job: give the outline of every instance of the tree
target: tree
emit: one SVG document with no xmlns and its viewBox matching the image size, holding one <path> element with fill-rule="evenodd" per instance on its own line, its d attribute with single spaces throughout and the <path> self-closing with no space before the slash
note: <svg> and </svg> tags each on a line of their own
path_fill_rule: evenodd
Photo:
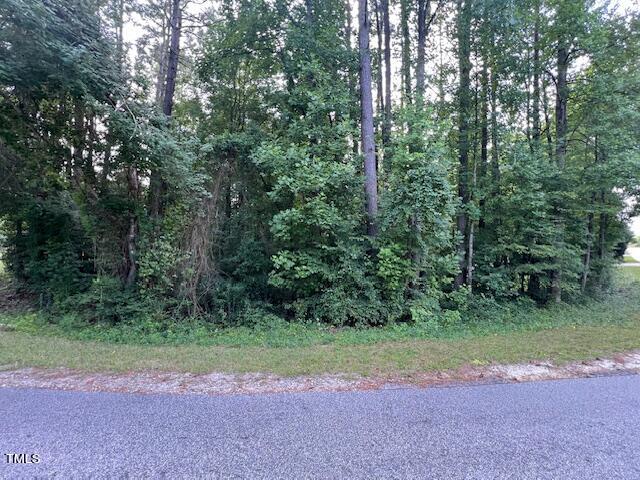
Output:
<svg viewBox="0 0 640 480">
<path fill-rule="evenodd" d="M 375 142 L 373 122 L 372 92 L 371 79 L 371 59 L 369 46 L 370 24 L 367 0 L 359 0 L 359 45 L 360 67 L 360 92 L 361 114 L 361 138 L 362 152 L 364 159 L 365 185 L 367 220 L 367 231 L 370 236 L 374 237 L 377 233 L 378 196 L 377 175 L 375 156 Z"/>
<path fill-rule="evenodd" d="M 172 116 L 174 101 L 174 97 L 179 60 L 182 14 L 180 0 L 171 0 L 170 33 L 170 40 L 168 48 L 166 75 L 163 92 L 161 96 L 162 104 L 162 112 L 168 119 Z M 159 168 L 152 170 L 149 206 L 150 215 L 155 218 L 163 214 L 163 197 L 166 193 L 167 185 L 166 180 L 162 178 L 162 174 Z M 159 71 L 162 72 L 162 66 Z"/>
<path fill-rule="evenodd" d="M 470 57 L 471 49 L 470 40 L 471 28 L 471 0 L 458 0 L 457 36 L 458 40 L 459 81 L 458 100 L 459 104 L 458 117 L 458 150 L 459 156 L 458 179 L 458 194 L 461 200 L 461 206 L 457 218 L 457 232 L 459 236 L 458 251 L 460 258 L 460 272 L 456 278 L 454 283 L 456 287 L 462 286 L 473 261 L 469 248 L 469 215 L 467 210 L 470 202 L 470 194 L 469 145 L 469 119 L 471 115 L 470 88 L 470 76 L 471 64 Z"/>
<path fill-rule="evenodd" d="M 162 325 L 192 317 L 221 325 L 300 320 L 345 325 L 373 325 L 412 321 L 418 330 L 465 320 L 463 303 L 528 300 L 541 304 L 596 294 L 611 285 L 614 260 L 629 239 L 625 225 L 639 197 L 640 22 L 637 12 L 621 12 L 593 0 L 460 0 L 456 2 L 417 0 L 358 2 L 358 49 L 352 47 L 351 7 L 345 0 L 217 0 L 203 7 L 181 0 L 120 1 L 8 0 L 0 4 L 0 237 L 9 271 L 40 299 L 42 306 L 92 322 Z M 369 52 L 369 7 L 376 14 L 377 50 Z M 135 44 L 127 43 L 125 33 L 132 21 L 141 27 Z M 378 163 L 374 133 L 373 88 L 377 90 Z M 399 69 L 392 69 L 392 46 L 398 45 Z M 398 29 L 390 25 L 398 12 Z"/>
</svg>

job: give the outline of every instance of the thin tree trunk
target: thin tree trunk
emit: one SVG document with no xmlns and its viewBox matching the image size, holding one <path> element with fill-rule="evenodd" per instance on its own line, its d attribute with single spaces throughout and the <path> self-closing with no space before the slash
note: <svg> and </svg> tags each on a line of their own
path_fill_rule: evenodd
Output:
<svg viewBox="0 0 640 480">
<path fill-rule="evenodd" d="M 362 151 L 364 158 L 366 204 L 367 214 L 367 228 L 368 236 L 377 236 L 377 215 L 378 211 L 377 188 L 377 175 L 375 161 L 375 141 L 374 137 L 371 74 L 371 61 L 369 44 L 370 24 L 367 6 L 367 0 L 359 0 L 359 37 L 361 116 L 361 135 Z"/>
<path fill-rule="evenodd" d="M 72 168 L 71 170 L 73 177 L 71 180 L 80 188 L 82 187 L 84 160 L 83 155 L 85 147 L 85 115 L 84 106 L 81 101 L 81 99 L 76 99 L 74 102 L 74 126 L 75 132 L 73 140 Z"/>
<path fill-rule="evenodd" d="M 383 72 L 382 54 L 383 52 L 382 45 L 383 41 L 381 16 L 380 11 L 380 0 L 373 0 L 375 5 L 374 11 L 375 15 L 377 48 L 376 51 L 375 71 L 376 81 L 376 114 L 374 118 L 374 131 L 382 134 L 384 129 L 384 105 Z M 376 171 L 379 173 L 382 166 L 382 147 L 376 144 Z"/>
<path fill-rule="evenodd" d="M 377 117 L 379 120 L 377 126 L 383 129 L 385 107 L 384 106 L 384 98 L 383 75 L 384 66 L 382 56 L 383 58 L 383 40 L 382 25 L 381 0 L 375 0 L 376 37 L 377 41 L 376 62 L 376 95 L 377 99 L 376 108 Z"/>
<path fill-rule="evenodd" d="M 547 144 L 547 148 L 549 160 L 551 163 L 553 160 L 553 144 L 551 132 L 551 125 L 549 113 L 549 109 L 547 93 L 547 87 L 546 83 L 543 78 L 542 85 L 542 92 L 543 110 L 545 121 L 545 128 Z"/>
<path fill-rule="evenodd" d="M 497 74 L 493 65 L 491 73 L 491 149 L 492 161 L 491 159 L 492 167 L 492 178 L 494 186 L 497 187 L 500 177 L 499 157 L 498 134 L 497 107 L 497 89 L 498 85 L 497 78 Z"/>
<path fill-rule="evenodd" d="M 351 39 L 353 29 L 352 22 L 351 5 L 349 0 L 345 0 L 346 20 L 346 24 L 345 41 L 347 49 L 350 55 L 353 51 Z M 349 68 L 348 79 L 350 98 L 356 98 L 356 86 L 354 70 Z M 359 142 L 354 138 L 352 138 L 352 150 L 355 156 L 360 152 L 358 150 Z M 352 120 L 355 125 L 358 114 L 356 113 L 357 107 L 349 109 Z"/>
<path fill-rule="evenodd" d="M 530 89 L 532 82 L 531 75 L 532 77 L 532 69 L 531 52 L 527 51 L 526 67 L 527 69 L 525 78 L 524 83 L 524 89 L 526 93 L 526 118 L 525 116 L 526 125 L 525 132 L 529 146 L 531 152 L 533 152 L 532 129 L 531 125 L 532 113 L 532 97 Z"/>
<path fill-rule="evenodd" d="M 471 68 L 470 53 L 470 30 L 471 0 L 458 0 L 458 19 L 457 26 L 459 70 L 460 80 L 458 98 L 459 102 L 458 123 L 458 131 L 459 135 L 458 142 L 459 157 L 458 180 L 458 194 L 461 199 L 462 204 L 457 217 L 457 231 L 460 237 L 458 248 L 458 254 L 460 258 L 460 270 L 454 281 L 454 285 L 457 289 L 464 283 L 466 276 L 466 267 L 468 263 L 468 252 L 467 245 L 469 233 L 467 230 L 468 216 L 466 209 L 469 203 L 469 167 L 468 162 L 469 145 L 470 85 L 470 72 Z"/>
<path fill-rule="evenodd" d="M 125 277 L 125 286 L 132 287 L 135 283 L 137 276 L 137 240 L 139 228 L 138 218 L 136 213 L 136 205 L 138 201 L 139 187 L 140 185 L 137 170 L 134 166 L 130 166 L 127 170 L 128 189 L 130 200 L 132 204 L 132 208 L 129 217 L 129 225 L 125 243 L 126 259 L 126 265 L 127 269 Z"/>
<path fill-rule="evenodd" d="M 600 208 L 601 210 L 599 222 L 598 249 L 598 256 L 600 260 L 604 260 L 606 253 L 606 236 L 608 224 L 608 215 L 606 211 L 606 191 L 603 189 L 600 190 Z M 599 160 L 603 164 L 606 159 L 605 153 L 600 147 Z"/>
<path fill-rule="evenodd" d="M 598 256 L 601 261 L 605 258 L 606 252 L 606 235 L 608 219 L 608 216 L 606 212 L 602 211 L 600 214 L 599 225 L 598 255 Z M 605 195 L 602 191 L 600 197 L 601 208 L 604 209 L 605 205 Z"/>
<path fill-rule="evenodd" d="M 590 274 L 590 266 L 592 253 L 594 221 L 594 213 L 593 209 L 595 205 L 596 195 L 594 192 L 591 197 L 591 210 L 588 214 L 587 219 L 586 246 L 586 249 L 584 257 L 583 270 L 581 284 L 581 292 L 585 293 L 589 272 Z M 598 137 L 596 134 L 594 144 L 594 163 L 597 169 L 599 162 L 598 141 Z"/>
<path fill-rule="evenodd" d="M 427 20 L 431 15 L 431 4 L 430 0 L 418 0 L 417 13 L 417 30 L 418 36 L 416 70 L 416 100 L 419 108 L 422 108 L 424 104 L 425 88 L 426 41 L 427 33 Z"/>
<path fill-rule="evenodd" d="M 402 63 L 401 66 L 403 83 L 403 105 L 407 105 L 411 104 L 411 58 L 410 41 L 409 18 L 410 13 L 409 0 L 401 0 L 400 3 L 401 11 L 400 15 L 402 39 L 401 52 Z"/>
<path fill-rule="evenodd" d="M 174 97 L 176 82 L 179 56 L 181 32 L 182 16 L 180 0 L 172 0 L 171 29 L 171 37 L 167 68 L 167 77 L 165 87 L 165 93 L 163 101 L 163 112 L 167 117 L 171 117 L 174 103 Z"/>
<path fill-rule="evenodd" d="M 472 289 L 473 281 L 473 265 L 474 251 L 475 229 L 475 222 L 471 220 L 469 223 L 469 227 L 467 243 L 467 252 L 466 275 L 466 283 L 470 291 Z M 474 161 L 473 174 L 473 189 L 475 192 L 477 180 L 477 162 Z"/>
<path fill-rule="evenodd" d="M 312 26 L 314 22 L 313 5 L 313 0 L 305 0 L 305 19 L 308 26 Z"/>
<path fill-rule="evenodd" d="M 380 131 L 383 141 L 383 147 L 385 144 L 385 109 L 384 100 L 383 71 L 384 67 L 383 62 L 383 40 L 381 12 L 381 0 L 374 0 L 375 4 L 376 36 L 377 41 L 376 62 L 376 95 L 377 99 L 376 108 L 376 121 L 374 125 L 376 131 Z M 376 145 L 376 169 L 379 173 L 382 166 L 383 157 L 383 149 Z"/>
<path fill-rule="evenodd" d="M 124 16 L 124 0 L 118 0 L 116 7 L 116 17 L 115 21 L 116 35 L 116 46 L 118 61 L 118 68 L 122 71 L 125 59 L 124 52 L 124 40 L 123 36 Z"/>
<path fill-rule="evenodd" d="M 540 72 L 541 68 L 540 63 L 539 33 L 540 25 L 540 4 L 537 0 L 535 7 L 534 35 L 533 38 L 533 83 L 532 128 L 532 133 L 534 149 L 537 152 L 540 146 L 541 127 L 540 126 Z"/>
<path fill-rule="evenodd" d="M 557 165 L 560 170 L 564 169 L 566 159 L 568 126 L 567 113 L 568 89 L 567 83 L 568 61 L 568 53 L 566 47 L 562 46 L 558 48 L 557 57 L 557 77 L 556 112 L 556 159 Z"/>
<path fill-rule="evenodd" d="M 480 175 L 483 178 L 487 168 L 488 160 L 488 141 L 489 131 L 488 126 L 489 92 L 489 84 L 487 62 L 484 58 L 481 74 L 481 110 L 480 117 L 481 137 L 480 166 L 481 164 Z"/>
<path fill-rule="evenodd" d="M 587 244 L 584 258 L 583 269 L 581 284 L 581 291 L 584 293 L 586 289 L 587 281 L 591 266 L 591 257 L 593 238 L 594 214 L 593 212 L 589 212 L 587 220 Z M 592 206 L 595 199 L 595 194 L 592 198 Z"/>
<path fill-rule="evenodd" d="M 564 170 L 566 159 L 568 126 L 567 113 L 568 88 L 567 83 L 568 62 L 569 58 L 567 48 L 561 44 L 557 50 L 556 107 L 555 113 L 556 117 L 556 160 L 557 166 L 560 171 Z M 561 302 L 562 298 L 562 272 L 559 267 L 552 270 L 551 287 L 551 293 L 553 300 L 557 303 Z M 557 231 L 556 248 L 560 248 L 564 240 L 564 222 L 557 206 L 554 208 L 556 218 L 555 223 Z"/>
<path fill-rule="evenodd" d="M 488 154 L 489 132 L 489 84 L 487 58 L 483 58 L 483 64 L 480 81 L 481 85 L 480 130 L 481 130 L 480 147 L 480 172 L 479 170 L 480 183 L 482 186 L 486 185 L 487 172 L 489 165 Z M 479 207 L 481 215 L 478 221 L 478 231 L 482 230 L 485 225 L 484 211 L 486 202 L 485 199 L 487 195 L 486 191 L 481 194 L 479 201 Z"/>
<path fill-rule="evenodd" d="M 391 135 L 392 118 L 391 79 L 392 75 L 391 70 L 391 32 L 389 6 L 389 0 L 380 0 L 382 9 L 382 17 L 384 36 L 384 82 L 385 86 L 384 99 L 384 115 L 382 135 L 382 141 L 385 148 L 389 146 Z M 384 151 L 386 158 L 389 152 Z"/>
<path fill-rule="evenodd" d="M 161 29 L 161 42 L 158 51 L 158 70 L 156 80 L 155 102 L 158 107 L 162 107 L 164 99 L 166 75 L 167 75 L 167 53 L 170 36 L 170 30 L 171 0 L 163 0 L 162 26 Z"/>
<path fill-rule="evenodd" d="M 179 56 L 182 16 L 180 4 L 180 0 L 172 0 L 172 7 L 170 25 L 171 33 L 167 63 L 167 73 L 162 101 L 162 111 L 167 118 L 171 118 L 174 102 L 174 97 L 176 82 Z M 160 217 L 163 213 L 163 197 L 167 188 L 166 182 L 157 168 L 152 171 L 150 182 L 150 215 L 155 218 Z"/>
</svg>

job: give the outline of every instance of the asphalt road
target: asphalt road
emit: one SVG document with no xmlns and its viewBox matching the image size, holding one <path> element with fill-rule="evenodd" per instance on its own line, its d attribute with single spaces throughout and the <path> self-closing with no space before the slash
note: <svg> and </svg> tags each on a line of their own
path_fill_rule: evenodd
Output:
<svg viewBox="0 0 640 480">
<path fill-rule="evenodd" d="M 640 479 L 640 376 L 619 376 L 602 378 L 428 389 L 404 389 L 367 392 L 214 397 L 143 395 L 0 389 L 0 477 L 5 478 L 220 478 L 301 478 L 354 479 L 358 478 L 573 479 Z M 24 465 L 6 464 L 5 453 L 38 453 L 41 463 Z"/>
</svg>

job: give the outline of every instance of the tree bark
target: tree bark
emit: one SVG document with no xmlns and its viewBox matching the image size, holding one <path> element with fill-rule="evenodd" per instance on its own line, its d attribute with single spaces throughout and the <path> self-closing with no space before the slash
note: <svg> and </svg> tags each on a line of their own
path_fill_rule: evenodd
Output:
<svg viewBox="0 0 640 480">
<path fill-rule="evenodd" d="M 167 77 L 165 87 L 165 92 L 163 100 L 163 112 L 167 117 L 171 117 L 174 103 L 174 97 L 176 82 L 178 66 L 181 33 L 182 15 L 180 4 L 180 0 L 172 0 L 171 27 L 171 34 L 170 45 L 167 68 Z"/>
<path fill-rule="evenodd" d="M 540 63 L 540 48 L 539 44 L 540 16 L 540 2 L 537 0 L 535 7 L 534 33 L 533 36 L 533 88 L 532 111 L 532 134 L 534 150 L 537 152 L 540 146 L 541 126 L 540 128 L 540 72 L 541 68 Z"/>
<path fill-rule="evenodd" d="M 384 115 L 382 135 L 382 141 L 385 148 L 389 146 L 391 135 L 392 116 L 391 83 L 391 32 L 389 6 L 389 0 L 380 0 L 382 9 L 382 17 L 384 36 L 384 82 L 385 86 L 384 99 Z M 389 155 L 385 150 L 385 157 Z"/>
<path fill-rule="evenodd" d="M 581 282 L 581 292 L 584 293 L 586 289 L 587 281 L 591 266 L 591 261 L 593 238 L 594 214 L 593 212 L 589 212 L 587 219 L 587 229 L 586 233 L 587 239 L 587 244 L 585 253 L 584 257 L 583 270 Z M 595 198 L 595 194 L 592 197 L 592 209 Z"/>
<path fill-rule="evenodd" d="M 416 100 L 419 108 L 422 108 L 424 104 L 425 88 L 425 74 L 426 54 L 427 20 L 431 15 L 431 0 L 418 0 L 417 11 L 417 31 L 418 35 L 417 46 L 416 77 Z"/>
<path fill-rule="evenodd" d="M 313 0 L 305 0 L 305 18 L 308 26 L 312 26 L 314 22 L 313 5 Z"/>
<path fill-rule="evenodd" d="M 367 228 L 368 236 L 377 236 L 377 216 L 378 210 L 377 187 L 377 176 L 375 160 L 375 141 L 374 137 L 371 74 L 371 60 L 369 44 L 370 23 L 366 0 L 359 0 L 359 38 L 360 72 L 361 120 L 361 141 L 364 160 L 366 208 L 367 212 Z"/>
<path fill-rule="evenodd" d="M 480 167 L 480 176 L 483 177 L 486 171 L 488 162 L 488 140 L 489 132 L 488 126 L 489 92 L 489 82 L 488 75 L 487 60 L 484 58 L 482 68 L 480 81 L 481 83 L 481 91 L 480 124 L 481 130 Z"/>
<path fill-rule="evenodd" d="M 591 210 L 587 216 L 586 246 L 586 250 L 584 255 L 583 270 L 581 282 L 581 292 L 585 293 L 588 277 L 590 272 L 594 233 L 594 210 L 596 198 L 596 193 L 594 192 L 591 197 L 591 204 L 590 206 Z M 594 165 L 597 167 L 599 163 L 599 152 L 598 137 L 596 134 L 594 142 Z"/>
<path fill-rule="evenodd" d="M 139 189 L 140 185 L 137 170 L 134 166 L 129 166 L 127 170 L 127 174 L 129 198 L 132 205 L 131 211 L 129 214 L 129 225 L 125 242 L 126 263 L 125 286 L 132 287 L 135 283 L 137 276 L 137 241 L 139 226 L 138 217 L 136 213 L 136 205 L 138 201 Z"/>
<path fill-rule="evenodd" d="M 180 0 L 172 0 L 172 7 L 170 25 L 171 32 L 168 56 L 167 61 L 167 74 L 164 86 L 164 93 L 162 97 L 162 110 L 164 115 L 169 119 L 172 115 L 173 108 L 179 57 L 182 15 Z M 152 171 L 150 182 L 150 213 L 151 217 L 156 218 L 163 214 L 163 198 L 167 188 L 166 180 L 162 176 L 158 168 Z"/>
<path fill-rule="evenodd" d="M 560 171 L 564 170 L 566 159 L 568 126 L 567 111 L 568 92 L 567 79 L 568 65 L 569 57 L 567 48 L 561 41 L 557 50 L 556 107 L 555 111 L 556 121 L 556 151 L 555 149 L 557 167 Z M 556 304 L 562 301 L 562 272 L 560 268 L 556 268 L 552 271 L 551 280 L 551 295 Z M 555 206 L 557 237 L 556 244 L 556 248 L 560 248 L 564 240 L 564 222 L 559 211 L 559 206 Z"/>
<path fill-rule="evenodd" d="M 499 183 L 500 177 L 498 135 L 497 106 L 497 88 L 498 90 L 497 73 L 495 70 L 495 66 L 492 66 L 491 77 L 491 93 L 490 91 L 491 99 L 491 154 L 492 158 L 491 162 L 492 166 L 492 179 L 495 187 Z"/>
<path fill-rule="evenodd" d="M 375 132 L 379 131 L 382 135 L 384 147 L 385 134 L 385 109 L 384 100 L 383 71 L 384 67 L 382 58 L 383 54 L 383 40 L 380 0 L 373 0 L 375 4 L 376 38 L 377 39 L 376 62 L 377 69 L 375 69 L 376 75 L 376 115 L 374 125 Z M 380 172 L 383 160 L 383 148 L 376 144 L 376 171 Z"/>
<path fill-rule="evenodd" d="M 555 116 L 556 114 L 556 159 L 557 165 L 560 170 L 564 169 L 566 159 L 568 126 L 567 111 L 568 91 L 567 78 L 569 55 L 566 46 L 559 46 L 557 53 L 557 76 L 556 80 L 557 84 L 556 105 Z"/>
<path fill-rule="evenodd" d="M 165 84 L 167 72 L 167 53 L 170 36 L 170 25 L 169 25 L 171 13 L 171 0 L 163 0 L 163 4 L 161 25 L 161 42 L 158 51 L 158 70 L 156 80 L 155 104 L 160 107 L 163 105 L 165 89 Z"/>
<path fill-rule="evenodd" d="M 598 256 L 601 261 L 606 257 L 606 235 L 608 224 L 608 215 L 606 211 L 606 193 L 605 189 L 600 189 L 600 210 L 598 244 Z M 600 146 L 599 161 L 604 164 L 606 158 L 605 153 Z"/>
<path fill-rule="evenodd" d="M 376 95 L 377 97 L 376 110 L 378 121 L 377 128 L 383 129 L 385 108 L 384 103 L 384 97 L 383 74 L 384 67 L 383 60 L 383 45 L 384 39 L 382 31 L 382 25 L 381 0 L 375 0 L 376 37 L 377 41 L 376 62 L 377 66 L 376 71 Z"/>
<path fill-rule="evenodd" d="M 458 179 L 458 194 L 462 203 L 457 219 L 457 231 L 460 237 L 457 250 L 460 258 L 460 270 L 454 281 L 454 285 L 457 289 L 465 283 L 466 273 L 466 268 L 468 264 L 468 251 L 467 247 L 469 234 L 467 230 L 468 216 L 466 209 L 470 201 L 469 180 L 469 137 L 470 95 L 470 72 L 471 68 L 470 53 L 470 32 L 471 0 L 458 0 L 458 18 L 457 25 L 458 47 L 459 73 L 460 79 L 458 97 L 459 104 L 458 121 L 458 144 L 459 156 Z"/>
<path fill-rule="evenodd" d="M 401 51 L 402 65 L 401 63 L 403 91 L 403 105 L 407 105 L 411 104 L 411 93 L 412 89 L 411 82 L 411 61 L 410 40 L 409 19 L 410 9 L 408 0 L 401 0 L 400 5 L 401 9 L 400 16 L 402 38 Z"/>
<path fill-rule="evenodd" d="M 351 5 L 349 0 L 345 0 L 346 18 L 346 24 L 345 41 L 346 47 L 350 55 L 353 53 L 353 49 L 351 39 L 353 29 L 352 28 L 352 22 Z M 349 68 L 348 77 L 349 90 L 351 98 L 355 98 L 357 93 L 356 94 L 355 76 L 354 69 Z M 359 155 L 358 147 L 359 143 L 356 138 L 352 138 L 352 150 L 354 155 Z M 358 107 L 349 109 L 350 116 L 355 125 L 358 115 L 357 113 Z"/>
<path fill-rule="evenodd" d="M 551 130 L 551 125 L 549 113 L 549 104 L 547 94 L 547 85 L 543 78 L 542 83 L 542 96 L 543 110 L 545 121 L 545 127 L 547 146 L 547 150 L 550 163 L 553 161 L 553 144 Z"/>
</svg>

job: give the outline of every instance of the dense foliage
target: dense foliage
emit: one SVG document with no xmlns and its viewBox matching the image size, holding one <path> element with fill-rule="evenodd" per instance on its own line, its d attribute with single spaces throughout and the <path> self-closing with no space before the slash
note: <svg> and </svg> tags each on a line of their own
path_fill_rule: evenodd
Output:
<svg viewBox="0 0 640 480">
<path fill-rule="evenodd" d="M 594 295 L 608 286 L 612 264 L 632 237 L 625 226 L 640 195 L 640 15 L 585 0 L 460 0 L 456 2 L 360 0 L 360 26 L 346 0 L 216 0 L 197 8 L 182 0 L 6 0 L 0 6 L 0 226 L 8 269 L 24 288 L 37 294 L 43 310 L 74 313 L 84 322 L 160 324 L 166 319 L 198 318 L 212 323 L 253 325 L 276 318 L 344 325 L 381 325 L 399 321 L 433 325 L 461 323 L 472 305 L 506 300 L 541 304 Z M 375 124 L 376 199 L 371 197 L 360 138 L 370 120 Z M 361 83 L 369 57 L 355 39 L 373 25 L 370 82 Z M 368 118 L 361 86 L 371 84 L 375 107 L 373 118 Z M 139 39 L 128 44 L 125 32 L 135 24 Z"/>
</svg>

